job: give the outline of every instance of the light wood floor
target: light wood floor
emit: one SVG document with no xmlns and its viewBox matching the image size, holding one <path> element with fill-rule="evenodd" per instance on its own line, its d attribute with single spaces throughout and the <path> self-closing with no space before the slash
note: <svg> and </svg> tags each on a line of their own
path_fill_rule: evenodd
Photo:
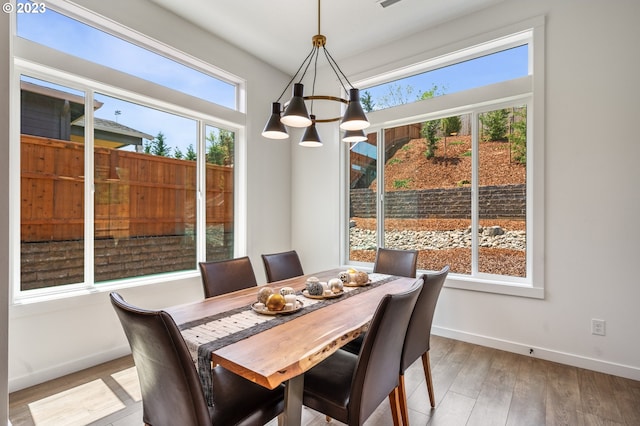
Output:
<svg viewBox="0 0 640 426">
<path fill-rule="evenodd" d="M 432 372 L 436 396 L 436 409 L 430 409 L 421 363 L 417 362 L 408 371 L 406 377 L 411 426 L 444 425 L 572 425 L 640 425 L 640 382 L 541 360 L 440 337 L 433 335 L 431 353 Z M 11 394 L 9 404 L 10 420 L 14 426 L 47 425 L 110 425 L 117 426 L 142 425 L 140 396 L 135 369 L 129 356 L 87 370 Z M 391 422 L 388 402 L 386 400 L 367 421 L 365 426 L 389 426 Z M 305 408 L 303 414 L 303 424 L 310 426 L 326 425 L 324 416 Z M 269 426 L 278 424 L 273 420 Z M 341 424 L 333 419 L 332 424 Z"/>
</svg>

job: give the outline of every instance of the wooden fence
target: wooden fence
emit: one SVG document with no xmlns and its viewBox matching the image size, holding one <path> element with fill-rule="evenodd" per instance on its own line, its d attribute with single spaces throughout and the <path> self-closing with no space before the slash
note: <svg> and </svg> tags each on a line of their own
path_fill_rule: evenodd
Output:
<svg viewBox="0 0 640 426">
<path fill-rule="evenodd" d="M 98 147 L 94 149 L 95 174 L 94 219 L 96 238 L 124 238 L 154 236 L 179 235 L 195 231 L 196 213 L 196 162 Z M 21 139 L 21 242 L 80 240 L 84 238 L 84 144 L 22 134 Z M 233 223 L 233 168 L 207 164 L 206 173 L 206 225 L 222 225 L 229 230 Z"/>
</svg>

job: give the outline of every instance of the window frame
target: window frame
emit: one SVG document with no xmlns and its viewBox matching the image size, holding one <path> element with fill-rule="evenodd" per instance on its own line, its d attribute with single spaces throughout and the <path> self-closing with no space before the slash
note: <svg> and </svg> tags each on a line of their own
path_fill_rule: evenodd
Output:
<svg viewBox="0 0 640 426">
<path fill-rule="evenodd" d="M 246 131 L 246 116 L 241 110 L 233 110 L 142 79 L 56 50 L 21 38 L 15 34 L 15 19 L 12 23 L 12 35 L 14 45 L 12 63 L 12 80 L 10 96 L 12 106 L 10 148 L 11 167 L 10 172 L 11 181 L 19 183 L 12 186 L 10 220 L 12 232 L 10 238 L 10 273 L 12 285 L 10 289 L 10 304 L 15 305 L 29 304 L 124 288 L 151 285 L 200 276 L 195 263 L 193 270 L 164 273 L 150 276 L 136 277 L 96 283 L 94 278 L 93 227 L 93 182 L 94 178 L 93 155 L 93 110 L 86 107 L 85 146 L 85 176 L 91 178 L 85 180 L 84 190 L 85 208 L 85 282 L 25 291 L 21 290 L 20 267 L 20 233 L 14 230 L 20 228 L 20 77 L 25 75 L 80 91 L 85 94 L 85 105 L 91 105 L 95 92 L 192 119 L 197 122 L 197 144 L 198 160 L 196 208 L 197 212 L 197 230 L 196 251 L 197 261 L 205 260 L 206 229 L 205 177 L 206 127 L 211 126 L 235 132 L 234 172 L 234 257 L 246 253 Z M 238 84 L 237 97 L 242 98 L 237 104 L 240 108 L 246 104 L 243 81 Z M 147 49 L 156 42 L 139 34 L 145 43 L 136 40 L 135 44 Z M 93 25 L 87 17 L 104 20 L 85 11 L 81 21 Z M 182 63 L 191 58 L 185 54 Z M 75 20 L 80 18 L 69 13 Z"/>
<path fill-rule="evenodd" d="M 449 61 L 446 54 L 441 52 L 435 58 L 381 74 L 355 83 L 360 87 L 372 86 L 416 74 L 464 60 L 511 47 L 525 39 L 529 46 L 529 76 L 410 103 L 368 113 L 368 118 L 372 124 L 367 133 L 377 133 L 378 142 L 377 151 L 378 159 L 384 159 L 384 129 L 466 113 L 472 113 L 472 126 L 477 127 L 472 133 L 477 148 L 477 129 L 478 113 L 519 103 L 527 105 L 527 172 L 526 205 L 527 225 L 526 278 L 493 275 L 477 272 L 477 238 L 473 241 L 472 252 L 474 268 L 471 275 L 449 273 L 446 286 L 451 288 L 544 299 L 544 67 L 544 17 L 538 17 L 522 23 L 471 39 L 466 41 L 468 48 L 464 48 L 465 40 L 459 43 Z M 341 153 L 343 169 L 341 235 L 342 249 L 341 258 L 343 264 L 363 268 L 371 268 L 371 263 L 349 261 L 349 147 L 345 146 Z M 377 176 L 378 182 L 376 196 L 377 242 L 379 247 L 384 245 L 384 181 L 384 161 L 377 160 Z M 472 220 L 477 227 L 477 155 L 474 155 L 472 190 Z"/>
</svg>

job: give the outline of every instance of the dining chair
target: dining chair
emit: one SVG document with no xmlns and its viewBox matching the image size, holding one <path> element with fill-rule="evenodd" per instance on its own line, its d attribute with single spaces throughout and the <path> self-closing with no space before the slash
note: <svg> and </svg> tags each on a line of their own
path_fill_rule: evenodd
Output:
<svg viewBox="0 0 640 426">
<path fill-rule="evenodd" d="M 265 269 L 267 281 L 269 283 L 299 276 L 304 275 L 303 269 L 298 254 L 294 249 L 290 251 L 270 254 L 263 254 L 262 257 Z"/>
<path fill-rule="evenodd" d="M 398 387 L 399 383 L 398 373 L 405 334 L 412 311 L 423 284 L 421 277 L 409 291 L 391 295 L 385 295 L 379 303 L 373 316 L 359 355 L 339 350 L 305 373 L 304 380 L 303 401 L 304 405 L 348 425 L 361 425 L 385 399 L 389 399 L 394 425 L 399 425 L 401 420 L 399 410 Z"/>
<path fill-rule="evenodd" d="M 416 278 L 418 250 L 410 250 L 390 249 L 379 247 L 376 254 L 373 271 L 374 273 L 378 273 Z M 346 344 L 342 349 L 357 354 L 362 346 L 364 335 L 362 335 Z"/>
<path fill-rule="evenodd" d="M 208 407 L 203 391 L 202 385 L 189 351 L 177 326 L 170 315 L 163 311 L 144 310 L 129 304 L 117 292 L 111 292 L 110 298 L 130 345 L 139 380 L 142 398 L 143 412 L 143 420 L 146 425 L 160 426 L 191 425 L 195 426 L 214 425 L 264 425 L 282 412 L 284 407 L 284 393 L 282 387 L 270 390 L 249 381 L 219 366 L 214 367 L 212 372 L 213 394 L 213 405 Z"/>
<path fill-rule="evenodd" d="M 375 273 L 379 273 L 391 275 L 410 277 L 415 278 L 417 269 L 418 251 L 416 250 L 405 250 L 384 248 L 380 247 L 377 251 L 373 271 Z"/>
<path fill-rule="evenodd" d="M 404 373 L 417 359 L 421 357 L 425 376 L 431 407 L 435 407 L 435 401 L 429 356 L 431 329 L 435 310 L 438 298 L 449 271 L 448 264 L 438 272 L 423 275 L 424 285 L 416 303 L 407 328 L 402 354 L 399 381 L 399 392 L 400 408 L 404 426 L 409 425 Z"/>
<path fill-rule="evenodd" d="M 217 261 L 199 262 L 205 298 L 213 297 L 219 295 L 251 287 L 257 286 L 257 282 L 253 268 L 249 257 L 245 256 L 243 257 Z"/>
</svg>

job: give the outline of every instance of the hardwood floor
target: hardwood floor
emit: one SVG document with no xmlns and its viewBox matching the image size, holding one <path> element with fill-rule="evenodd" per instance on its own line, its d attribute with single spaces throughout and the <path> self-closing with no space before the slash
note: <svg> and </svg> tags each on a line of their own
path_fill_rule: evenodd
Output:
<svg viewBox="0 0 640 426">
<path fill-rule="evenodd" d="M 412 426 L 491 425 L 572 425 L 640 425 L 640 382 L 550 362 L 440 337 L 433 336 L 430 356 L 436 397 L 436 409 L 430 409 L 425 381 L 420 360 L 411 366 L 405 377 L 410 411 L 410 422 Z M 131 357 L 125 357 L 102 365 L 11 394 L 9 400 L 10 420 L 14 426 L 54 425 L 141 426 L 142 407 L 136 372 Z M 387 426 L 391 424 L 389 405 L 386 400 L 364 425 L 369 426 Z M 326 425 L 325 416 L 305 408 L 303 414 L 303 424 L 310 426 Z M 268 426 L 278 425 L 274 419 Z M 342 424 L 333 420 L 331 424 Z"/>
</svg>

